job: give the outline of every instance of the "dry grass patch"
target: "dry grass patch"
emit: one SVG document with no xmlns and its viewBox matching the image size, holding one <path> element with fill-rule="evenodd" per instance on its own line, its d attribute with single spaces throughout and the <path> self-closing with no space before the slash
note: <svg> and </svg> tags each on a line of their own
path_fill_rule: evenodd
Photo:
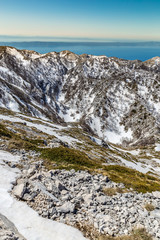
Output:
<svg viewBox="0 0 160 240">
<path fill-rule="evenodd" d="M 0 114 L 8 115 L 12 115 L 12 116 L 16 114 L 12 111 L 8 109 L 0 107 Z M 0 80 L 1 82 L 1 78 Z M 2 79 L 2 81 L 3 81 L 3 80 Z"/>
<path fill-rule="evenodd" d="M 130 235 L 121 236 L 115 237 L 107 236 L 103 236 L 103 235 L 93 240 L 153 240 L 153 237 L 149 234 L 147 233 L 146 229 L 142 228 L 140 229 L 134 229 L 131 233 Z"/>
<path fill-rule="evenodd" d="M 104 194 L 109 195 L 107 196 L 112 196 L 117 194 L 118 193 L 124 193 L 129 191 L 125 188 L 120 188 L 116 187 L 118 188 L 104 188 L 103 190 Z"/>
<path fill-rule="evenodd" d="M 150 212 L 154 210 L 155 208 L 155 206 L 154 205 L 150 203 L 146 203 L 144 207 L 145 207 L 146 210 Z"/>
<path fill-rule="evenodd" d="M 96 229 L 91 225 L 90 225 L 86 222 L 79 222 L 81 223 L 77 223 L 75 227 L 79 229 L 84 235 L 86 237 L 91 240 L 153 240 L 153 237 L 147 232 L 145 228 L 141 228 L 133 229 L 131 233 L 129 235 L 117 236 L 115 237 L 104 234 L 98 233 L 100 232 Z"/>
<path fill-rule="evenodd" d="M 40 150 L 41 154 L 41 156 L 44 160 L 44 163 L 47 169 L 53 169 L 53 164 L 57 164 L 56 165 L 57 168 L 72 169 L 79 170 L 83 170 L 87 169 L 88 170 L 92 170 L 92 171 L 100 167 L 101 166 L 100 163 L 98 163 L 90 159 L 85 153 L 78 150 L 65 147 L 60 146 L 62 147 L 52 148 L 53 149 L 48 148 L 42 149 Z"/>
<path fill-rule="evenodd" d="M 112 181 L 119 183 L 123 183 L 127 189 L 133 188 L 132 189 L 135 191 L 144 193 L 149 192 L 156 191 L 160 191 L 160 181 L 159 179 L 148 174 L 144 174 L 140 172 L 133 169 L 128 168 L 123 166 L 117 165 L 108 165 L 103 168 L 103 174 L 107 175 Z"/>
<path fill-rule="evenodd" d="M 10 137 L 12 137 L 12 133 L 2 124 L 0 122 L 0 137 L 12 138 Z"/>
</svg>

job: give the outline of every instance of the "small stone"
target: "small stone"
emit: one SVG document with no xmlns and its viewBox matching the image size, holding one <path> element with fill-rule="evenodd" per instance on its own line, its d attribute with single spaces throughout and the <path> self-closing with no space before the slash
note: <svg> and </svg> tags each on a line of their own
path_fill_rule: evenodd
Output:
<svg viewBox="0 0 160 240">
<path fill-rule="evenodd" d="M 59 191 L 66 190 L 66 187 L 57 179 L 56 178 L 55 184 L 57 188 Z"/>
<path fill-rule="evenodd" d="M 131 224 L 136 222 L 136 219 L 133 217 L 132 216 L 129 220 L 129 221 Z"/>
<path fill-rule="evenodd" d="M 156 192 L 152 192 L 152 195 L 157 198 L 160 198 L 160 192 L 158 191 L 154 191 Z"/>
</svg>

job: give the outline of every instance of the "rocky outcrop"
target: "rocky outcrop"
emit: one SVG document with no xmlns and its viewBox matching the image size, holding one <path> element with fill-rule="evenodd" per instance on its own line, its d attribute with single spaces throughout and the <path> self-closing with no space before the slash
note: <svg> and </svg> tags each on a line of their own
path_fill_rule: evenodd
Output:
<svg viewBox="0 0 160 240">
<path fill-rule="evenodd" d="M 59 53 L 54 52 L 42 55 L 32 51 L 25 50 L 21 51 L 10 47 L 0 47 L 0 106 L 14 110 L 32 114 L 33 116 L 46 117 L 58 122 L 80 122 L 82 126 L 105 140 L 115 143 L 138 144 L 143 145 L 153 143 L 159 135 L 159 121 L 160 117 L 159 113 L 160 87 L 160 62 L 158 57 L 152 59 L 145 62 L 137 61 L 129 61 L 112 57 L 84 55 L 79 56 L 68 51 L 64 51 Z"/>
<path fill-rule="evenodd" d="M 43 217 L 69 224 L 75 226 L 78 224 L 82 224 L 86 223 L 91 226 L 99 232 L 103 234 L 108 234 L 114 236 L 128 234 L 134 227 L 142 228 L 146 228 L 149 233 L 153 235 L 156 239 L 160 239 L 160 208 L 159 210 L 160 202 L 159 192 L 142 194 L 142 193 L 124 191 L 124 185 L 115 183 L 108 179 L 109 178 L 100 174 L 92 175 L 88 171 L 62 170 L 54 170 L 46 171 L 43 167 L 42 162 L 36 162 L 30 166 L 27 164 L 23 171 L 21 176 L 15 184 L 12 193 L 21 200 L 25 201 Z M 105 189 L 115 189 L 121 189 L 121 193 L 115 193 L 115 195 L 111 196 L 105 194 Z M 148 204 L 152 205 L 152 211 L 146 208 L 147 203 Z"/>
<path fill-rule="evenodd" d="M 21 234 L 20 235 L 18 231 L 12 222 L 9 221 L 6 217 L 1 214 L 0 215 L 0 239 L 3 240 L 25 240 L 25 239 Z"/>
</svg>

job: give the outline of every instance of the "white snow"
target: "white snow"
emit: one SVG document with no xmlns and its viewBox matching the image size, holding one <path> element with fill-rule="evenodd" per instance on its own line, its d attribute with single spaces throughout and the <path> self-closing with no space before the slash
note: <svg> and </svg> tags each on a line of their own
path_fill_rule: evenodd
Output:
<svg viewBox="0 0 160 240">
<path fill-rule="evenodd" d="M 95 137 L 90 136 L 90 138 L 91 140 L 99 145 L 101 145 L 102 144 L 102 140 Z"/>
<path fill-rule="evenodd" d="M 103 134 L 101 128 L 101 122 L 99 117 L 94 117 L 96 116 L 92 115 L 92 121 L 91 119 L 90 127 L 95 131 L 96 131 L 99 137 L 103 137 Z"/>
<path fill-rule="evenodd" d="M 105 134 L 106 138 L 106 140 L 108 140 L 110 142 L 115 144 L 120 143 L 121 136 L 116 133 L 112 131 L 107 130 Z"/>
<path fill-rule="evenodd" d="M 154 57 L 150 59 L 152 63 L 154 60 L 155 64 L 160 64 L 160 57 L 159 56 L 155 56 L 157 57 Z"/>
<path fill-rule="evenodd" d="M 135 150 L 125 151 L 133 155 L 139 155 L 140 151 L 139 149 Z"/>
<path fill-rule="evenodd" d="M 155 149 L 155 151 L 160 151 L 160 144 L 157 143 Z"/>
<path fill-rule="evenodd" d="M 146 96 L 144 95 L 148 93 L 148 88 L 145 86 L 139 84 L 138 87 L 138 93 L 142 96 Z"/>
<path fill-rule="evenodd" d="M 30 63 L 30 61 L 26 60 L 23 55 L 22 53 L 21 55 L 21 52 L 14 48 L 8 47 L 7 48 L 7 52 L 11 55 L 15 57 L 20 61 L 23 62 L 23 66 L 28 66 Z"/>
<path fill-rule="evenodd" d="M 19 112 L 19 106 L 17 102 L 16 101 L 12 102 L 10 101 L 8 104 L 9 109 L 13 110 L 11 111 Z"/>
<path fill-rule="evenodd" d="M 90 123 L 90 127 L 92 128 L 94 132 L 96 132 L 99 137 L 105 139 L 103 140 L 108 141 L 115 144 L 121 144 L 123 140 L 131 140 L 132 138 L 132 130 L 130 129 L 127 131 L 125 131 L 124 126 L 120 125 L 120 120 L 118 117 L 117 119 L 113 116 L 112 115 L 113 119 L 110 123 L 110 129 L 105 130 L 103 130 L 104 126 L 101 124 L 103 124 L 100 117 L 96 116 L 95 117 L 92 113 Z M 110 130 L 112 125 L 113 129 L 116 125 L 116 129 L 118 130 Z M 104 128 L 106 129 L 106 127 Z"/>
<path fill-rule="evenodd" d="M 9 73 L 9 69 L 4 67 L 0 66 L 0 72 L 5 72 Z"/>
<path fill-rule="evenodd" d="M 134 155 L 139 155 L 140 151 L 139 149 L 129 150 L 127 150 L 116 147 L 115 149 L 119 149 L 117 150 L 128 153 Z M 113 149 L 114 149 L 114 148 L 113 147 Z"/>
<path fill-rule="evenodd" d="M 119 156 L 114 156 L 117 158 L 128 167 L 136 170 L 145 174 L 150 171 L 151 172 L 153 172 L 159 175 L 160 173 L 160 167 L 158 166 L 155 167 L 153 164 L 153 160 L 154 161 L 160 164 L 160 159 L 152 158 L 153 159 L 148 162 L 147 163 L 147 159 L 144 159 L 142 160 L 146 162 L 146 164 L 145 164 L 141 162 L 135 162 L 129 161 Z"/>
<path fill-rule="evenodd" d="M 61 110 L 59 113 L 59 115 L 63 120 L 64 118 L 64 121 L 68 123 L 69 122 L 75 122 L 79 121 L 80 117 L 81 119 L 81 114 L 77 112 L 76 113 L 77 109 L 72 108 L 72 109 L 69 108 L 65 113 Z"/>
<path fill-rule="evenodd" d="M 76 229 L 61 223 L 60 223 L 40 217 L 34 210 L 27 206 L 27 204 L 19 201 L 12 197 L 9 192 L 12 187 L 12 183 L 16 178 L 19 171 L 16 169 L 8 167 L 3 161 L 4 160 L 15 162 L 19 161 L 19 156 L 14 156 L 7 152 L 0 150 L 0 208 L 0 213 L 7 217 L 10 221 L 14 223 L 20 234 L 21 234 L 28 240 L 85 240 L 81 233 Z"/>
<path fill-rule="evenodd" d="M 116 156 L 116 158 L 120 159 L 122 163 L 124 163 L 127 167 L 132 168 L 138 171 L 144 173 L 148 173 L 146 172 L 151 171 L 153 170 L 150 166 L 146 165 L 148 166 L 141 164 L 143 163 L 138 162 L 134 162 L 128 161 L 123 158 L 119 156 Z"/>
<path fill-rule="evenodd" d="M 152 160 L 159 164 L 160 164 L 160 159 L 156 158 L 152 158 Z"/>
<path fill-rule="evenodd" d="M 160 111 L 160 103 L 158 102 L 159 103 L 154 102 L 154 107 L 157 113 L 159 113 Z"/>
<path fill-rule="evenodd" d="M 23 56 L 17 49 L 13 48 L 7 47 L 7 52 L 12 55 L 21 60 L 24 60 L 24 57 Z"/>
<path fill-rule="evenodd" d="M 97 56 L 93 55 L 88 55 L 94 59 L 107 59 L 107 56 L 105 55 L 101 55 Z"/>
<path fill-rule="evenodd" d="M 21 114 L 18 114 L 15 116 L 25 118 L 29 120 L 30 121 L 34 120 L 32 121 L 38 121 L 45 125 L 48 125 L 56 129 L 63 130 L 61 129 L 66 129 L 66 127 L 56 124 L 49 122 L 45 120 L 43 120 L 40 118 L 33 117 Z"/>
<path fill-rule="evenodd" d="M 52 135 L 56 137 L 62 141 L 69 143 L 67 144 L 72 144 L 74 142 L 82 142 L 74 138 L 69 136 L 65 136 L 64 133 L 62 136 L 60 133 L 56 132 L 56 129 L 57 131 L 59 126 L 59 129 L 64 129 L 62 128 L 64 127 L 54 124 L 48 123 L 46 123 L 50 125 L 50 127 L 43 124 L 35 123 L 24 120 L 21 119 L 21 118 L 10 116 L 8 116 L 0 114 L 0 119 L 5 120 L 11 121 L 14 122 L 21 122 L 25 123 L 24 122 L 30 127 L 34 127 L 39 130 L 47 134 Z"/>
<path fill-rule="evenodd" d="M 20 160 L 20 156 L 11 154 L 11 153 L 4 151 L 0 150 L 0 165 L 4 160 L 8 160 L 7 161 L 15 163 L 19 161 Z"/>
<path fill-rule="evenodd" d="M 127 150 L 129 151 L 125 150 L 120 150 L 122 151 L 136 156 L 139 155 L 140 151 L 139 149 L 135 150 Z"/>
<path fill-rule="evenodd" d="M 33 59 L 34 60 L 39 58 L 43 56 L 42 55 L 34 53 L 31 54 L 31 59 Z"/>
<path fill-rule="evenodd" d="M 115 133 L 117 132 L 107 130 L 104 134 L 106 139 L 104 140 L 107 140 L 112 143 L 117 144 L 123 143 L 121 142 L 125 139 L 129 140 L 132 139 L 132 132 L 130 128 L 127 132 L 125 131 L 123 126 L 119 126 L 119 133 Z"/>
</svg>

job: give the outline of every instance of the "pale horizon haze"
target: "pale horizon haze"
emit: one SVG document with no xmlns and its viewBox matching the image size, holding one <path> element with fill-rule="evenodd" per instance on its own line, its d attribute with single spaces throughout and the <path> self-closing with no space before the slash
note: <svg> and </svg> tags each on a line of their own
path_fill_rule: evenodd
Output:
<svg viewBox="0 0 160 240">
<path fill-rule="evenodd" d="M 0 2 L 0 39 L 5 41 L 7 39 L 11 40 L 18 39 L 51 40 L 60 38 L 69 39 L 97 39 L 98 41 L 107 40 L 121 40 L 160 41 L 160 16 L 159 12 L 160 8 L 160 0 L 133 0 L 116 0 L 112 1 L 104 0 L 83 0 L 79 1 L 67 0 L 69 1 L 61 0 L 48 0 L 44 1 L 40 0 L 17 1 L 10 0 L 6 0 Z"/>
</svg>

